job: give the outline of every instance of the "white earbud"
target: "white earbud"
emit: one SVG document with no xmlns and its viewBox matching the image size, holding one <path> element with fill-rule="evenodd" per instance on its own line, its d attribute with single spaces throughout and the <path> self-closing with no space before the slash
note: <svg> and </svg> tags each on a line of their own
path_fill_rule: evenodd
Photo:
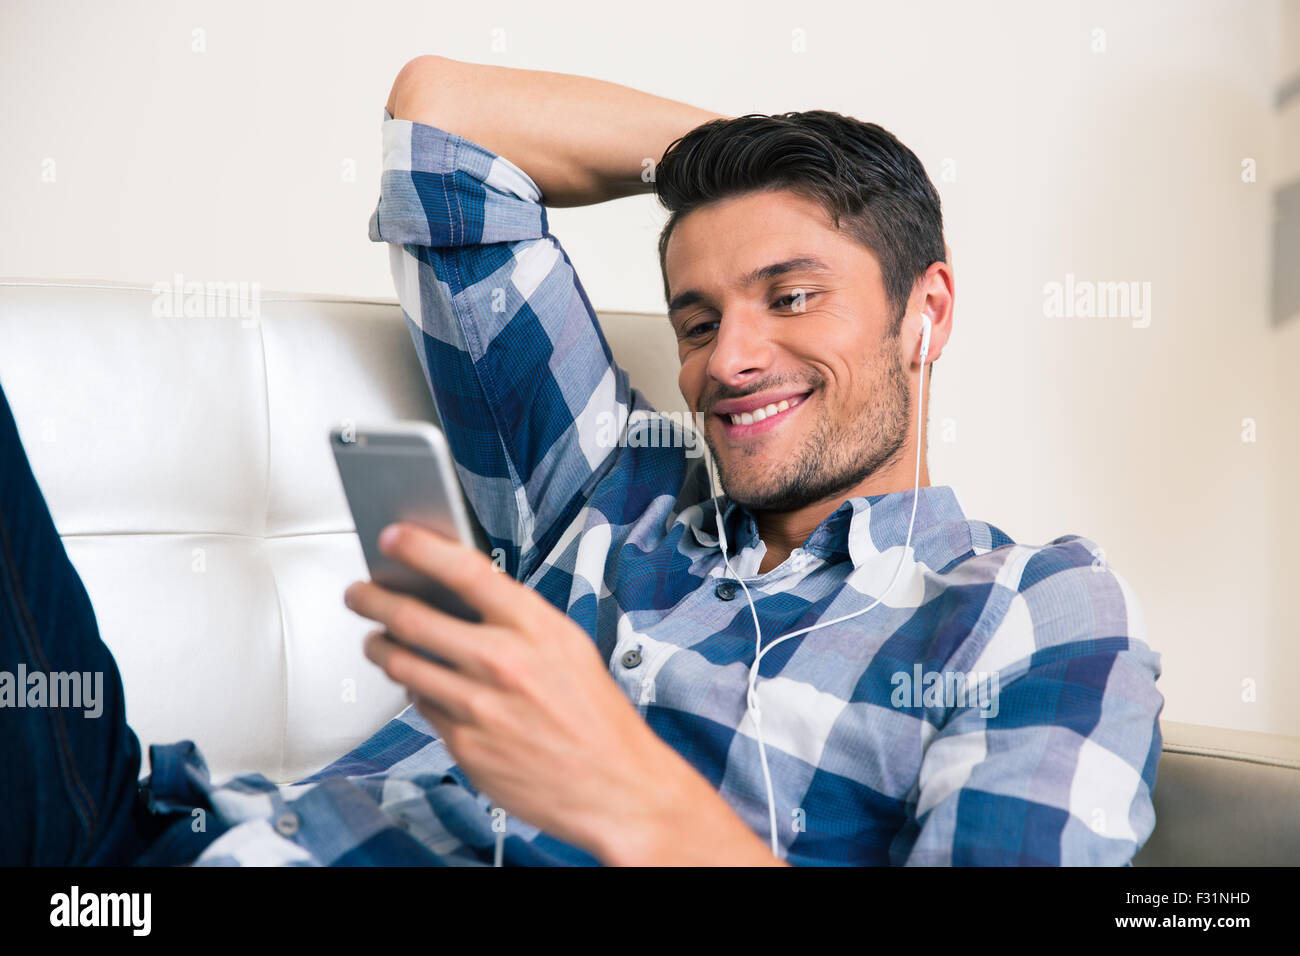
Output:
<svg viewBox="0 0 1300 956">
<path fill-rule="evenodd" d="M 923 323 L 920 356 L 920 362 L 923 366 L 928 355 L 932 326 L 931 320 L 928 314 L 923 312 L 921 317 Z"/>
</svg>

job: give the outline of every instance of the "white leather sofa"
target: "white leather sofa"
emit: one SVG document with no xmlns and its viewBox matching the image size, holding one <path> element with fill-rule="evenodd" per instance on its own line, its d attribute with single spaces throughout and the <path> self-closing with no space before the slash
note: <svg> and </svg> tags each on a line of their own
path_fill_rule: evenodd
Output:
<svg viewBox="0 0 1300 956">
<path fill-rule="evenodd" d="M 364 659 L 359 645 L 372 625 L 344 608 L 340 595 L 347 584 L 367 573 L 329 450 L 327 429 L 341 420 L 437 419 L 397 301 L 263 293 L 257 318 L 157 314 L 160 299 L 148 285 L 0 279 L 0 375 L 39 483 L 123 674 L 130 720 L 143 745 L 189 738 L 199 743 L 216 778 L 251 769 L 283 783 L 307 775 L 366 738 L 405 705 L 404 694 Z M 1137 864 L 1300 863 L 1300 739 L 1164 722 L 1165 749 L 1156 790 L 1157 828 Z M 617 359 L 657 407 L 680 410 L 676 352 L 662 316 L 609 313 L 601 321 Z"/>
</svg>

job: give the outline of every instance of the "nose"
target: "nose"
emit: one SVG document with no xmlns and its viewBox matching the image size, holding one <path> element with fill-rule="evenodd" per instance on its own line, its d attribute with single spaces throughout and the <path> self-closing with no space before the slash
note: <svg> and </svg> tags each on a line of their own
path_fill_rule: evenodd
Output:
<svg viewBox="0 0 1300 956">
<path fill-rule="evenodd" d="M 772 364 L 774 348 L 761 322 L 748 321 L 738 313 L 720 318 L 707 368 L 709 377 L 730 388 L 742 388 L 752 380 L 765 374 Z"/>
</svg>

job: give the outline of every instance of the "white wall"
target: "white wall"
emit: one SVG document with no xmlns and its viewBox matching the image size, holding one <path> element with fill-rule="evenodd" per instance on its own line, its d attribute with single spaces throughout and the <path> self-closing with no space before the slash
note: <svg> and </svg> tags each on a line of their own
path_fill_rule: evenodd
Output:
<svg viewBox="0 0 1300 956">
<path fill-rule="evenodd" d="M 418 53 L 597 76 L 732 114 L 826 107 L 882 123 L 917 151 L 941 190 L 958 283 L 955 334 L 933 381 L 931 478 L 958 486 L 969 513 L 1031 543 L 1074 532 L 1093 538 L 1143 599 L 1154 646 L 1163 653 L 1167 719 L 1300 734 L 1300 636 L 1290 596 L 1299 571 L 1300 510 L 1290 492 L 1300 471 L 1296 421 L 1300 318 L 1273 328 L 1268 307 L 1272 189 L 1300 176 L 1300 96 L 1277 111 L 1273 91 L 1300 68 L 1300 2 L 850 3 L 501 3 L 77 3 L 22 0 L 0 10 L 0 95 L 7 138 L 0 154 L 0 276 L 102 278 L 151 283 L 181 272 L 188 278 L 259 281 L 263 289 L 392 296 L 385 252 L 365 235 L 378 190 L 380 112 L 397 68 Z M 648 196 L 550 215 L 599 310 L 663 311 L 654 240 L 663 216 Z M 1047 318 L 1042 287 L 1071 273 L 1077 280 L 1150 282 L 1153 309 L 1146 329 L 1125 318 Z M 1257 182 L 1242 183 L 1241 161 L 1256 160 Z M 1242 441 L 1244 418 L 1254 419 L 1257 441 Z"/>
</svg>

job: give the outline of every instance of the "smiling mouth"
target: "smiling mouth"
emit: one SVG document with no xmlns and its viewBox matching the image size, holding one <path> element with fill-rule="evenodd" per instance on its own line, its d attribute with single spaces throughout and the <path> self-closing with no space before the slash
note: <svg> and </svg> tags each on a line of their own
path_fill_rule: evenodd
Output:
<svg viewBox="0 0 1300 956">
<path fill-rule="evenodd" d="M 767 432 L 777 427 L 789 417 L 794 410 L 803 405 L 812 393 L 808 392 L 802 395 L 747 412 L 735 414 L 717 413 L 717 417 L 724 423 L 724 432 L 728 438 L 742 438 Z"/>
</svg>

